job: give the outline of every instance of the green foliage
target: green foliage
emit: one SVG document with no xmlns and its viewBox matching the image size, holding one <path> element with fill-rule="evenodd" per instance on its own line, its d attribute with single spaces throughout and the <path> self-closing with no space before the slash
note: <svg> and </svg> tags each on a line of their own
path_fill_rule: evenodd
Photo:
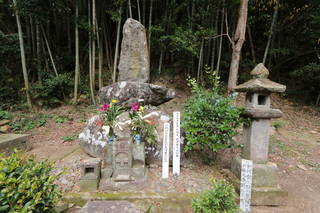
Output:
<svg viewBox="0 0 320 213">
<path fill-rule="evenodd" d="M 48 116 L 45 114 L 38 114 L 40 115 L 30 116 L 23 115 L 17 116 L 15 116 L 15 119 L 9 123 L 10 126 L 13 131 L 17 133 L 22 133 L 30 130 L 34 128 L 44 126 L 46 123 L 48 119 Z"/>
<path fill-rule="evenodd" d="M 71 121 L 73 119 L 68 117 L 68 116 L 59 115 L 57 115 L 53 117 L 55 122 L 55 123 L 60 124 L 61 124 L 67 121 Z"/>
<path fill-rule="evenodd" d="M 272 126 L 277 129 L 278 129 L 285 126 L 287 124 L 283 121 L 279 120 L 272 122 Z"/>
<path fill-rule="evenodd" d="M 227 148 L 233 145 L 231 138 L 237 134 L 236 128 L 240 126 L 245 121 L 240 116 L 244 109 L 235 107 L 232 103 L 233 99 L 229 97 L 224 97 L 220 95 L 215 91 L 209 91 L 202 88 L 194 81 L 188 81 L 192 86 L 193 84 L 192 91 L 194 95 L 188 99 L 185 106 L 184 119 L 182 123 L 182 126 L 185 130 L 187 142 L 183 151 L 189 151 L 197 149 L 204 150 L 210 150 L 214 152 Z"/>
<path fill-rule="evenodd" d="M 103 123 L 110 126 L 110 131 L 109 135 L 113 136 L 113 130 L 116 124 L 116 118 L 123 112 L 123 108 L 117 104 L 117 100 L 114 100 L 114 99 L 109 103 L 111 104 L 104 104 L 100 106 L 100 112 L 103 118 Z"/>
<path fill-rule="evenodd" d="M 237 206 L 236 199 L 236 194 L 234 189 L 233 186 L 225 181 L 221 180 L 216 180 L 213 185 L 212 189 L 201 194 L 199 198 L 192 201 L 192 208 L 195 213 L 238 213 L 239 211 L 238 204 Z"/>
<path fill-rule="evenodd" d="M 34 158 L 27 158 L 19 153 L 15 153 L 7 158 L 0 157 L 0 212 L 7 212 L 11 213 L 18 212 L 25 213 L 29 212 L 40 213 L 54 212 L 53 208 L 60 197 L 60 192 L 54 182 L 57 178 L 57 175 L 52 175 L 53 165 L 45 161 L 41 162 L 36 162 Z"/>
<path fill-rule="evenodd" d="M 64 97 L 64 93 L 70 94 L 72 90 L 73 83 L 73 79 L 70 73 L 63 73 L 65 74 L 60 74 L 57 76 L 50 76 L 43 81 L 44 82 L 39 82 L 33 85 L 31 91 L 32 97 L 36 102 L 39 106 L 49 107 L 53 107 L 59 105 Z"/>
<path fill-rule="evenodd" d="M 129 113 L 129 117 L 131 120 L 131 125 L 130 123 L 131 129 L 131 135 L 134 136 L 138 134 L 140 134 L 143 140 L 144 141 L 149 144 L 152 145 L 156 144 L 156 142 L 155 127 L 151 124 L 144 120 L 143 119 L 143 115 L 144 109 L 141 105 L 139 108 L 139 103 L 134 103 L 132 107 L 132 109 Z"/>
<path fill-rule="evenodd" d="M 11 112 L 10 114 L 8 111 L 4 111 L 0 110 L 0 120 L 7 120 L 12 118 Z"/>
<path fill-rule="evenodd" d="M 64 142 L 71 141 L 75 140 L 76 139 L 76 135 L 71 135 L 73 136 L 64 136 L 61 138 Z"/>
<path fill-rule="evenodd" d="M 309 64 L 304 66 L 291 72 L 291 77 L 300 82 L 296 89 L 301 91 L 301 87 L 303 91 L 307 91 L 312 94 L 315 98 L 319 93 L 320 95 L 320 64 L 318 63 L 311 63 Z"/>
</svg>

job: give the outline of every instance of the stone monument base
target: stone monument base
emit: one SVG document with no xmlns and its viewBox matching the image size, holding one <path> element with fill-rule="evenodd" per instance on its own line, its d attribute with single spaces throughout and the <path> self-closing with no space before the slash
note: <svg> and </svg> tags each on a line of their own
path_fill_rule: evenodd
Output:
<svg viewBox="0 0 320 213">
<path fill-rule="evenodd" d="M 288 193 L 281 188 L 278 183 L 277 166 L 276 164 L 269 162 L 265 164 L 259 164 L 253 163 L 252 189 L 251 201 L 251 205 L 263 205 L 270 206 L 268 205 L 274 206 L 285 205 L 285 203 Z M 231 170 L 236 177 L 240 180 L 241 178 L 241 164 L 242 158 L 236 158 L 231 165 Z M 235 183 L 239 184 L 241 182 L 235 181 Z M 236 186 L 236 188 L 240 189 L 240 186 Z"/>
</svg>

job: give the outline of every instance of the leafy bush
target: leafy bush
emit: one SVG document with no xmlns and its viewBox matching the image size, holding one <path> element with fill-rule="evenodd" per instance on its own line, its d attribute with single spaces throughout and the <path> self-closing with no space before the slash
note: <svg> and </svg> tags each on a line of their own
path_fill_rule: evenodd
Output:
<svg viewBox="0 0 320 213">
<path fill-rule="evenodd" d="M 236 195 L 233 186 L 225 181 L 221 180 L 218 180 L 214 182 L 213 187 L 212 189 L 208 191 L 201 194 L 199 198 L 192 201 L 192 208 L 195 213 L 238 213 L 239 211 L 238 204 L 237 206 L 236 199 Z"/>
<path fill-rule="evenodd" d="M 64 74 L 60 74 L 57 76 L 47 76 L 47 78 L 41 83 L 37 83 L 33 85 L 32 86 L 31 91 L 32 97 L 41 108 L 43 106 L 48 107 L 53 107 L 59 105 L 61 101 L 65 98 L 65 94 L 69 94 L 73 91 L 72 90 L 73 79 L 70 73 L 62 73 Z"/>
<path fill-rule="evenodd" d="M 49 117 L 45 114 L 41 114 L 34 116 L 27 116 L 23 114 L 20 116 L 15 118 L 13 122 L 12 120 L 9 124 L 11 128 L 14 132 L 21 133 L 28 131 L 34 128 L 43 126 L 46 124 Z"/>
<path fill-rule="evenodd" d="M 182 123 L 182 126 L 185 130 L 187 142 L 184 148 L 185 151 L 189 151 L 197 149 L 215 152 L 229 147 L 232 145 L 231 138 L 237 134 L 236 128 L 240 126 L 245 121 L 240 116 L 244 109 L 233 106 L 231 97 L 224 97 L 216 92 L 218 90 L 205 90 L 198 85 L 195 81 L 189 81 L 192 87 L 193 96 L 188 99 L 185 106 L 184 119 Z"/>
<path fill-rule="evenodd" d="M 60 193 L 57 187 L 54 183 L 57 177 L 56 175 L 51 175 L 53 168 L 53 166 L 45 161 L 41 162 L 37 162 L 32 158 L 27 159 L 19 153 L 14 153 L 9 158 L 0 158 L 0 212 L 32 212 L 36 213 L 53 212 L 53 208 L 60 197 Z"/>
</svg>

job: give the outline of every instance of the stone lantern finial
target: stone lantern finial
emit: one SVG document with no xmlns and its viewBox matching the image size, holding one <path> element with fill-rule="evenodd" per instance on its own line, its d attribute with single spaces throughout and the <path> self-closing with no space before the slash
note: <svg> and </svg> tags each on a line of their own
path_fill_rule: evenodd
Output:
<svg viewBox="0 0 320 213">
<path fill-rule="evenodd" d="M 269 74 L 269 72 L 267 68 L 265 67 L 263 63 L 259 63 L 251 72 L 250 74 L 252 75 L 253 79 L 264 78 L 268 78 Z"/>
</svg>

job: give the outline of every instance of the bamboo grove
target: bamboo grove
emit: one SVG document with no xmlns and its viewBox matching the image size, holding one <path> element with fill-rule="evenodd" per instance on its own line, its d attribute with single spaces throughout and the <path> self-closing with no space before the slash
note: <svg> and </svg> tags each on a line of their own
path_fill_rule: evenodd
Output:
<svg viewBox="0 0 320 213">
<path fill-rule="evenodd" d="M 271 71 L 271 78 L 291 86 L 289 90 L 290 94 L 306 96 L 311 103 L 320 104 L 320 8 L 318 0 L 305 0 L 301 1 L 285 0 L 129 0 L 0 0 L 0 108 L 6 108 L 18 103 L 26 103 L 30 108 L 33 103 L 50 106 L 68 100 L 76 103 L 83 98 L 94 104 L 98 89 L 116 81 L 120 50 L 123 23 L 130 17 L 139 21 L 146 27 L 151 64 L 151 74 L 154 80 L 162 75 L 175 76 L 184 76 L 191 75 L 201 82 L 206 80 L 207 71 L 217 70 L 224 81 L 229 83 L 228 88 L 248 79 L 248 73 L 256 63 L 263 62 Z"/>
</svg>

